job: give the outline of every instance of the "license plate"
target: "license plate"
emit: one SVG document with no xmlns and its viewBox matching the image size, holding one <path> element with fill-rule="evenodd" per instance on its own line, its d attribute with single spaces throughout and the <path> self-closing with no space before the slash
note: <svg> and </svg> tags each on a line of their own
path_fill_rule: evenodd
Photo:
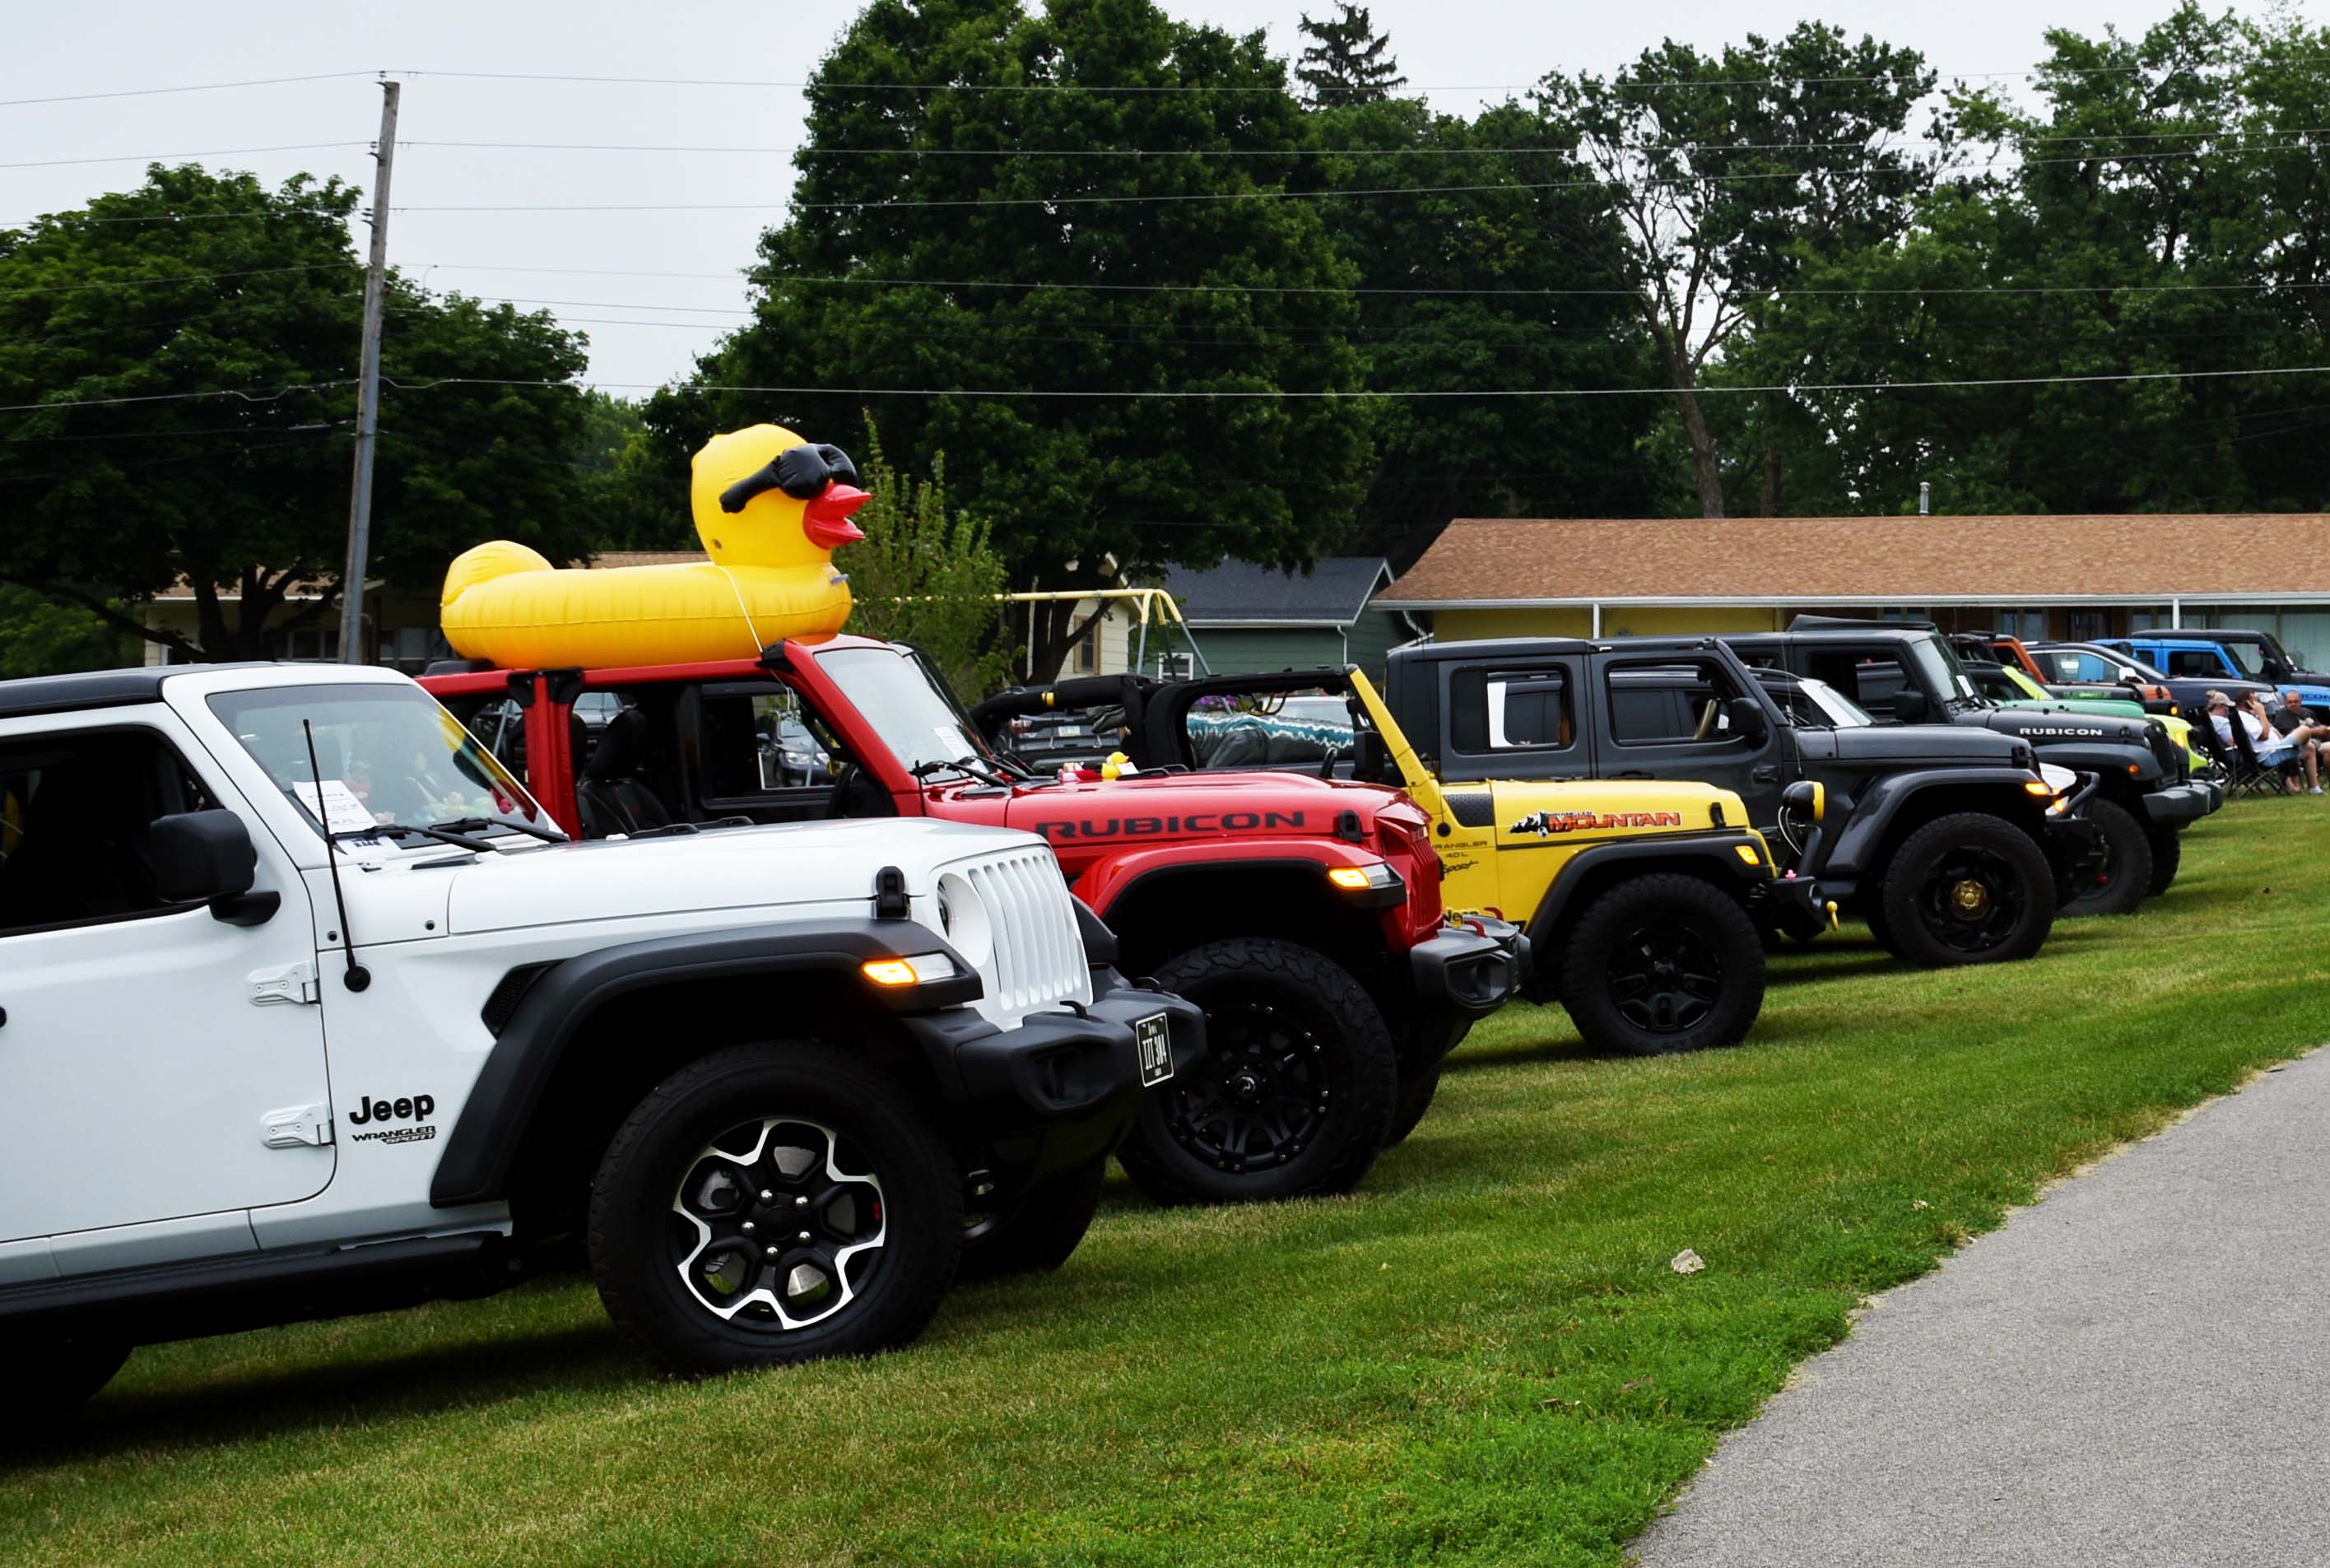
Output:
<svg viewBox="0 0 2330 1568">
<path fill-rule="evenodd" d="M 1160 1013 L 1138 1020 L 1134 1025 L 1137 1054 L 1143 1088 L 1161 1083 L 1172 1078 L 1174 1070 L 1170 1050 L 1167 1014 Z"/>
</svg>

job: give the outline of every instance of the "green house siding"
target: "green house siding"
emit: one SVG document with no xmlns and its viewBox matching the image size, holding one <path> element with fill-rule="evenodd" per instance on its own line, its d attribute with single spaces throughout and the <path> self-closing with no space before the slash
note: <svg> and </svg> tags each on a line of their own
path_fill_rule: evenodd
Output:
<svg viewBox="0 0 2330 1568">
<path fill-rule="evenodd" d="M 1373 676 L 1380 677 L 1388 649 L 1415 636 L 1397 614 L 1371 609 L 1364 611 L 1346 634 L 1335 627 L 1195 627 L 1196 637 L 1209 666 L 1216 673 L 1275 672 L 1283 670 L 1336 666 L 1347 662 L 1356 663 Z"/>
</svg>

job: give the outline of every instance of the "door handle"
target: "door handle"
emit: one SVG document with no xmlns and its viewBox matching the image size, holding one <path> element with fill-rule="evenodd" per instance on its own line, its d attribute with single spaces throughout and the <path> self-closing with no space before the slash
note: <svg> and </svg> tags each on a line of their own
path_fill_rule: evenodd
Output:
<svg viewBox="0 0 2330 1568">
<path fill-rule="evenodd" d="M 1757 765 L 1751 771 L 1750 776 L 1752 781 L 1757 783 L 1772 783 L 1778 782 L 1780 775 L 1780 769 L 1776 764 Z"/>
</svg>

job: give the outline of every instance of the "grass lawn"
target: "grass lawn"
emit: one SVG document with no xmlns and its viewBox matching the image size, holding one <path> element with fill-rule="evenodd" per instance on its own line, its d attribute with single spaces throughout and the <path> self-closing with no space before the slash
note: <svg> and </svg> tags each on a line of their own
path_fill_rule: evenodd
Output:
<svg viewBox="0 0 2330 1568">
<path fill-rule="evenodd" d="M 2234 805 L 2190 833 L 2179 885 L 2134 918 L 2064 922 L 2037 961 L 1998 969 L 1906 972 L 1857 932 L 1777 959 L 1762 1022 L 1734 1052 L 1645 1062 L 1587 1058 L 1559 1012 L 1513 1008 L 1473 1033 L 1423 1126 L 1351 1198 L 1238 1211 L 1153 1212 L 1119 1186 L 1085 1246 L 1057 1277 L 958 1291 L 915 1347 L 885 1358 L 687 1385 L 657 1381 L 616 1341 L 587 1283 L 553 1282 L 492 1300 L 142 1350 L 76 1432 L 40 1459 L 0 1459 L 0 1563 L 1258 1563 L 1426 1561 L 1611 1564 L 1729 1429 L 1748 1420 L 1799 1360 L 1842 1337 L 1861 1297 L 1916 1276 L 2052 1177 L 2330 1035 L 2330 808 L 2303 799 Z M 1709 1266 L 1683 1278 L 1668 1262 L 1688 1246 Z"/>
</svg>

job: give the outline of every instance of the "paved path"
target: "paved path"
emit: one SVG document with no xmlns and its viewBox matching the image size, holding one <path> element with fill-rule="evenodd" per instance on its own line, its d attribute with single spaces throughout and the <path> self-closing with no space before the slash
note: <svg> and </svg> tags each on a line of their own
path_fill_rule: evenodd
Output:
<svg viewBox="0 0 2330 1568">
<path fill-rule="evenodd" d="M 1884 1296 L 1841 1346 L 1812 1361 L 1757 1421 L 1726 1441 L 1677 1509 L 1635 1543 L 1643 1568 L 1839 1568 L 2227 1564 L 2252 1568 L 2330 1563 L 2330 1050 L 2272 1074 L 2057 1190 L 1927 1278 Z"/>
</svg>

